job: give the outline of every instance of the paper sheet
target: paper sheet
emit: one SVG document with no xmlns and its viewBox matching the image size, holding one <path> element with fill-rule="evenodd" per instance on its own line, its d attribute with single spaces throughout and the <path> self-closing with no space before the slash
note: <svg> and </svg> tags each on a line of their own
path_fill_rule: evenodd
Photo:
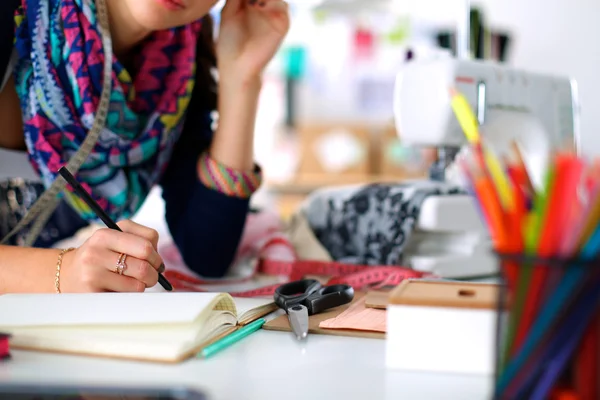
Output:
<svg viewBox="0 0 600 400">
<path fill-rule="evenodd" d="M 366 297 L 364 297 L 336 317 L 324 321 L 319 324 L 319 328 L 332 329 L 349 329 L 365 331 L 386 332 L 386 310 L 367 308 L 365 304 L 366 301 Z"/>
</svg>

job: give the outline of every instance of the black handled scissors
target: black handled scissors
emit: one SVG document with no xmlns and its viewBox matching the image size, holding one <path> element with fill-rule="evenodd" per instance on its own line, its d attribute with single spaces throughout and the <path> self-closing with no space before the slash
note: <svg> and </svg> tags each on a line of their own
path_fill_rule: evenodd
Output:
<svg viewBox="0 0 600 400">
<path fill-rule="evenodd" d="M 292 329 L 298 340 L 301 340 L 307 337 L 309 324 L 308 317 L 311 315 L 317 314 L 331 308 L 350 303 L 354 297 L 354 289 L 348 285 L 342 285 L 322 286 L 317 280 L 307 279 L 284 284 L 276 289 L 274 296 L 275 303 L 287 313 Z"/>
</svg>

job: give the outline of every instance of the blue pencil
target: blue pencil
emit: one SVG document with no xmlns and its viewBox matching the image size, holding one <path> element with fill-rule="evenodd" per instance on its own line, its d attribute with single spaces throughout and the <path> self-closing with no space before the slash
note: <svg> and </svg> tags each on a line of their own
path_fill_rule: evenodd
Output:
<svg viewBox="0 0 600 400">
<path fill-rule="evenodd" d="M 543 339 L 544 333 L 548 331 L 560 313 L 561 309 L 581 286 L 587 277 L 586 273 L 589 267 L 582 264 L 570 266 L 565 273 L 564 278 L 553 295 L 548 300 L 537 319 L 534 323 L 525 341 L 521 350 L 517 355 L 507 366 L 498 383 L 498 388 L 503 392 L 535 349 L 538 343 Z M 596 255 L 600 247 L 600 227 L 598 227 L 585 245 L 581 255 L 581 259 L 586 260 L 592 260 Z"/>
<path fill-rule="evenodd" d="M 593 287 L 587 289 L 585 295 L 578 298 L 576 303 L 569 307 L 568 311 L 575 310 L 572 312 L 567 312 L 559 322 L 558 332 L 549 332 L 544 343 L 532 356 L 520 371 L 520 374 L 529 373 L 528 377 L 518 382 L 513 381 L 506 391 L 516 398 L 530 398 L 527 393 L 535 382 L 544 371 L 548 362 L 555 358 L 557 352 L 562 351 L 562 346 L 571 341 L 578 343 L 581 338 L 576 335 L 578 331 L 576 327 L 581 326 L 581 336 L 594 316 L 597 308 L 589 306 L 597 303 L 600 299 L 600 293 Z M 516 384 L 516 387 L 510 387 Z"/>
</svg>

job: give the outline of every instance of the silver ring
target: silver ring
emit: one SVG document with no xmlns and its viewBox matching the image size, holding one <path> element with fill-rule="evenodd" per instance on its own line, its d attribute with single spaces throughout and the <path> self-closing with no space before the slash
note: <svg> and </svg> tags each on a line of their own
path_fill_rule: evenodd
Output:
<svg viewBox="0 0 600 400">
<path fill-rule="evenodd" d="M 127 255 L 123 253 L 122 252 L 119 256 L 119 258 L 116 264 L 115 270 L 114 272 L 122 276 L 127 267 L 125 263 L 125 262 Z"/>
</svg>

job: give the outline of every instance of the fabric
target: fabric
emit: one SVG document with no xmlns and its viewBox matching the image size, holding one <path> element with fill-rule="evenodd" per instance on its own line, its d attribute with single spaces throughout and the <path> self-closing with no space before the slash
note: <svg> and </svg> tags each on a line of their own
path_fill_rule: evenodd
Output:
<svg viewBox="0 0 600 400">
<path fill-rule="evenodd" d="M 299 260 L 328 261 L 332 261 L 331 257 L 327 251 L 316 237 L 308 222 L 303 210 L 299 210 L 291 216 L 284 231 L 295 250 Z"/>
<path fill-rule="evenodd" d="M 393 184 L 376 184 L 318 191 L 311 196 L 303 207 L 303 211 L 316 237 L 335 261 L 352 264 L 371 265 L 401 265 L 403 252 L 412 234 L 420 214 L 422 203 L 431 195 L 446 195 L 465 194 L 464 190 L 457 185 L 426 181 L 416 181 Z"/>
<path fill-rule="evenodd" d="M 194 85 L 196 43 L 201 24 L 197 22 L 183 27 L 153 33 L 141 46 L 135 62 L 137 73 L 134 80 L 117 59 L 113 64 L 111 101 L 106 125 L 95 148 L 84 164 L 77 177 L 109 215 L 114 219 L 129 218 L 139 209 L 153 185 L 158 182 L 170 158 L 174 144 L 179 138 Z M 17 24 L 15 45 L 19 56 L 14 75 L 23 110 L 25 137 L 32 164 L 47 187 L 53 182 L 60 168 L 66 163 L 83 141 L 92 126 L 100 97 L 104 56 L 94 0 L 23 0 L 15 19 Z M 86 220 L 97 220 L 91 210 L 68 196 L 71 203 Z"/>
<path fill-rule="evenodd" d="M 248 198 L 262 185 L 262 171 L 257 165 L 253 171 L 245 172 L 238 171 L 222 164 L 211 158 L 209 154 L 205 152 L 199 162 L 200 167 L 199 172 L 199 180 L 208 187 L 229 195 L 242 198 Z"/>
</svg>

